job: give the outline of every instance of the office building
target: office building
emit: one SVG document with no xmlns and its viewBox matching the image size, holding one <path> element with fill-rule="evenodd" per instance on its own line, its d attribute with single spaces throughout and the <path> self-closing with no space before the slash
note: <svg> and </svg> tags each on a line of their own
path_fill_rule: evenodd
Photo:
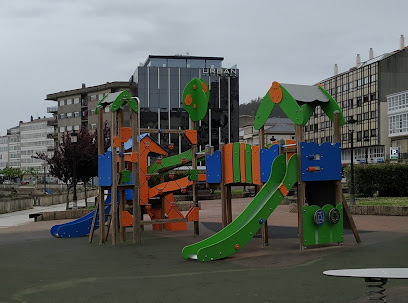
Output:
<svg viewBox="0 0 408 303">
<path fill-rule="evenodd" d="M 209 144 L 218 149 L 220 143 L 238 142 L 239 138 L 239 71 L 236 67 L 226 68 L 222 66 L 224 57 L 204 57 L 176 55 L 172 56 L 162 56 L 150 55 L 144 63 L 138 66 L 131 78 L 132 82 L 137 83 L 138 94 L 141 104 L 141 126 L 157 129 L 189 129 L 189 118 L 182 105 L 182 97 L 184 88 L 190 80 L 195 77 L 203 79 L 209 85 L 210 93 L 208 112 L 198 126 L 198 144 L 200 149 L 204 149 L 205 145 Z M 151 134 L 160 144 L 165 145 L 173 142 L 179 151 L 188 148 L 186 142 L 177 135 L 159 134 L 161 135 Z"/>
<path fill-rule="evenodd" d="M 387 95 L 408 89 L 408 51 L 404 44 L 404 37 L 401 36 L 399 49 L 375 57 L 372 48 L 368 53 L 368 60 L 362 61 L 359 53 L 356 58 L 356 65 L 345 72 L 339 74 L 337 65 L 335 65 L 334 73 L 332 77 L 320 81 L 321 85 L 333 96 L 340 106 L 347 122 L 350 118 L 357 120 L 354 132 L 354 158 L 357 163 L 376 163 L 383 162 L 389 159 L 389 152 L 390 142 L 388 134 Z M 305 127 L 305 140 L 319 143 L 332 141 L 333 134 L 332 122 L 322 112 L 319 107 Z M 342 163 L 350 163 L 351 157 L 348 125 L 342 126 Z"/>
</svg>

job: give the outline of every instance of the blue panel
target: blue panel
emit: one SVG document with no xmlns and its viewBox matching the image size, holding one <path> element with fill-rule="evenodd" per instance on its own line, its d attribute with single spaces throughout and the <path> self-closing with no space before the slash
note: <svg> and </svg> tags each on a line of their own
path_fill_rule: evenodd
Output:
<svg viewBox="0 0 408 303">
<path fill-rule="evenodd" d="M 99 182 L 99 186 L 111 186 L 112 184 L 112 152 L 108 151 L 105 155 L 99 155 L 98 158 L 98 170 Z"/>
<path fill-rule="evenodd" d="M 260 164 L 261 182 L 267 182 L 270 176 L 272 163 L 277 156 L 278 156 L 279 152 L 278 144 L 274 144 L 268 149 L 261 149 L 260 154 Z"/>
<path fill-rule="evenodd" d="M 323 144 L 319 145 L 314 142 L 301 142 L 301 165 L 302 181 L 324 181 L 341 180 L 342 176 L 341 161 L 341 145 L 339 141 L 333 145 L 328 142 L 324 142 Z"/>
<path fill-rule="evenodd" d="M 219 150 L 218 150 L 213 153 L 213 155 L 207 155 L 206 158 L 206 182 L 209 183 L 221 183 L 222 178 L 221 177 L 221 154 Z"/>
</svg>

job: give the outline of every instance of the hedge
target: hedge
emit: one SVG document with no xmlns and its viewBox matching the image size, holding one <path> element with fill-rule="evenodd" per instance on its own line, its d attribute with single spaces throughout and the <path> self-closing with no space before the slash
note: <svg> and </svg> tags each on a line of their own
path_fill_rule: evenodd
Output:
<svg viewBox="0 0 408 303">
<path fill-rule="evenodd" d="M 361 164 L 354 166 L 354 181 L 356 194 L 359 194 L 365 197 L 371 197 L 376 193 L 381 197 L 403 197 L 408 196 L 408 164 L 381 164 L 369 165 Z M 350 188 L 350 171 L 349 167 L 346 173 L 347 175 L 348 185 Z"/>
</svg>

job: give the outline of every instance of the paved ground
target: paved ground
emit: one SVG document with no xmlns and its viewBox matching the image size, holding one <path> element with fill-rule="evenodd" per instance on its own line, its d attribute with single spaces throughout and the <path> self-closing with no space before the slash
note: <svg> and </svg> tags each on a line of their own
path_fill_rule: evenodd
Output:
<svg viewBox="0 0 408 303">
<path fill-rule="evenodd" d="M 118 301 L 143 302 L 255 302 L 364 302 L 365 282 L 360 279 L 326 277 L 322 273 L 326 269 L 380 267 L 408 267 L 408 217 L 354 216 L 364 244 L 356 244 L 351 233 L 346 232 L 344 245 L 299 251 L 297 237 L 297 214 L 289 212 L 288 206 L 282 205 L 277 208 L 268 221 L 270 225 L 270 246 L 261 248 L 261 238 L 254 238 L 242 251 L 227 259 L 214 262 L 204 263 L 182 260 L 181 251 L 185 245 L 205 238 L 220 228 L 220 201 L 202 201 L 200 236 L 192 236 L 192 223 L 187 232 L 158 232 L 150 230 L 143 231 L 143 244 L 139 248 L 130 242 L 111 245 L 88 244 L 87 238 L 59 239 L 50 236 L 49 227 L 63 221 L 27 223 L 0 229 L 0 302 L 114 302 Z M 387 285 L 388 302 L 405 302 L 408 295 L 408 280 L 390 280 Z M 249 202 L 250 198 L 233 200 L 234 217 L 238 215 Z M 128 239 L 132 238 L 129 230 Z"/>
</svg>

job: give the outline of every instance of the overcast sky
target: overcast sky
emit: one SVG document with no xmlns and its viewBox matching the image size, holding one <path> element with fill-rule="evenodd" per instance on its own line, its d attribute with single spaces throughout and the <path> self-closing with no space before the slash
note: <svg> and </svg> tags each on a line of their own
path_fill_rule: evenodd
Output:
<svg viewBox="0 0 408 303">
<path fill-rule="evenodd" d="M 243 1 L 211 0 L 201 1 L 81 0 L 2 0 L 0 4 L 0 76 L 1 90 L 0 135 L 5 135 L 7 129 L 16 126 L 20 120 L 29 121 L 30 117 L 49 116 L 46 112 L 46 107 L 57 106 L 56 102 L 44 101 L 47 94 L 78 88 L 84 83 L 89 86 L 116 81 L 127 81 L 140 62 L 144 62 L 149 54 L 160 55 L 188 54 L 196 56 L 224 56 L 224 68 L 237 64 L 240 71 L 240 103 L 245 103 L 256 97 L 264 95 L 273 81 L 298 84 L 313 84 L 332 75 L 336 62 L 340 73 L 355 65 L 356 54 L 360 52 L 362 61 L 367 60 L 370 46 L 374 49 L 374 56 L 398 49 L 400 35 L 404 34 L 408 45 L 407 0 L 376 1 L 347 0 L 339 1 L 270 1 Z"/>
</svg>

